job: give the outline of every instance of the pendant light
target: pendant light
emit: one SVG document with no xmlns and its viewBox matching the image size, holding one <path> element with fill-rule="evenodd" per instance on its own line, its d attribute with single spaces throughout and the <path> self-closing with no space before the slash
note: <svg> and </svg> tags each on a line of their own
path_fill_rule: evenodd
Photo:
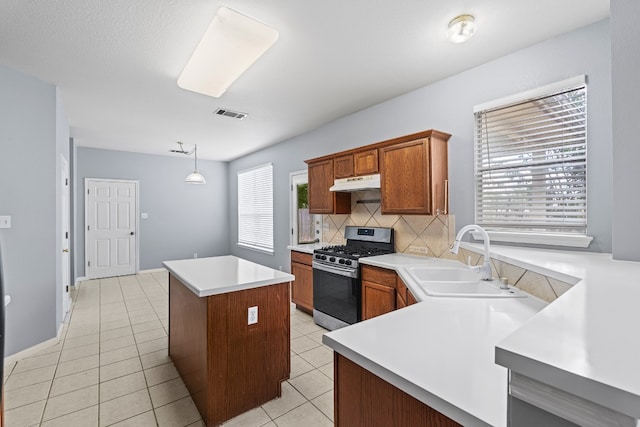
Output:
<svg viewBox="0 0 640 427">
<path fill-rule="evenodd" d="M 206 180 L 202 174 L 198 173 L 197 168 L 197 146 L 196 144 L 194 149 L 195 161 L 195 165 L 194 172 L 188 175 L 185 180 L 185 183 L 190 184 L 206 184 Z"/>
</svg>

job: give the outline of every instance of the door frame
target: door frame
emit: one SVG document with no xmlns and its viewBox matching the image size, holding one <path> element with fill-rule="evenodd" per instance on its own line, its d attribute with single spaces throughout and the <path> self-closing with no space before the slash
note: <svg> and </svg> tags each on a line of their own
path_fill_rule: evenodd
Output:
<svg viewBox="0 0 640 427">
<path fill-rule="evenodd" d="M 71 306 L 70 292 L 71 280 L 71 254 L 70 250 L 71 246 L 71 206 L 70 175 L 69 162 L 63 154 L 60 154 L 60 169 L 61 173 L 60 178 L 61 189 L 60 196 L 60 204 L 61 208 L 60 217 L 61 224 L 60 231 L 62 233 L 61 240 L 61 245 L 62 291 L 62 302 L 61 311 L 62 309 L 61 321 L 64 322 Z M 65 283 L 65 271 L 66 269 L 67 283 Z M 64 252 L 67 251 L 66 264 Z M 67 248 L 65 248 L 65 239 Z"/>
<path fill-rule="evenodd" d="M 290 187 L 289 198 L 289 241 L 290 245 L 298 245 L 296 237 L 297 233 L 297 203 L 297 194 L 295 191 L 295 185 L 294 180 L 299 177 L 306 177 L 306 180 L 302 179 L 308 183 L 308 169 L 296 171 L 289 173 L 289 183 Z M 319 217 L 321 223 L 319 227 L 316 223 L 314 227 L 316 238 L 322 243 L 322 216 L 317 214 L 312 214 L 315 223 Z"/>
<path fill-rule="evenodd" d="M 135 237 L 135 274 L 139 274 L 140 266 L 140 210 L 139 201 L 140 197 L 139 192 L 139 181 L 137 180 L 116 179 L 106 178 L 84 178 L 84 191 L 83 195 L 84 199 L 84 251 L 85 255 L 84 262 L 85 275 L 87 279 L 92 279 L 89 274 L 87 264 L 89 257 L 89 249 L 87 232 L 88 216 L 88 203 L 87 192 L 89 187 L 89 183 L 94 182 L 105 182 L 126 183 L 130 183 L 134 184 L 135 192 L 135 226 L 136 230 Z"/>
</svg>

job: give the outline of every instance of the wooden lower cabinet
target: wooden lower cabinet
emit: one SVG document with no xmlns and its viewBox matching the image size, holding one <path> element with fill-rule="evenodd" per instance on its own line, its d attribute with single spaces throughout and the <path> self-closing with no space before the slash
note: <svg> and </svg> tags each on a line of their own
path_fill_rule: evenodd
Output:
<svg viewBox="0 0 640 427">
<path fill-rule="evenodd" d="M 295 280 L 291 284 L 291 301 L 296 304 L 297 308 L 302 310 L 311 314 L 313 310 L 313 280 L 312 259 L 312 255 L 295 251 L 291 251 L 291 274 L 295 275 Z"/>
<path fill-rule="evenodd" d="M 396 310 L 396 273 L 391 270 L 365 265 L 362 268 L 362 321 Z"/>
<path fill-rule="evenodd" d="M 335 427 L 388 427 L 392 426 L 403 427 L 456 427 L 461 425 L 392 385 L 343 356 L 334 352 L 334 375 L 335 381 L 334 390 L 334 411 Z"/>
<path fill-rule="evenodd" d="M 395 289 L 374 282 L 362 281 L 362 320 L 365 320 L 396 310 L 396 302 Z"/>
<path fill-rule="evenodd" d="M 214 426 L 259 406 L 281 395 L 281 382 L 289 378 L 290 368 L 290 312 L 289 282 L 205 297 L 198 297 L 171 273 L 169 279 L 169 355 L 191 395 L 206 425 Z M 253 306 L 259 306 L 258 324 L 247 325 L 247 308 Z"/>
</svg>

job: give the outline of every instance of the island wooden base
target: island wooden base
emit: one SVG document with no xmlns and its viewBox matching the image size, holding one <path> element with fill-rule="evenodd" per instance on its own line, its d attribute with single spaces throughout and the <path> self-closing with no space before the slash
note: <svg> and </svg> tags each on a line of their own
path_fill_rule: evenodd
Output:
<svg viewBox="0 0 640 427">
<path fill-rule="evenodd" d="M 289 282 L 206 297 L 199 297 L 186 287 L 171 273 L 169 279 L 169 354 L 182 378 L 207 426 L 215 426 L 281 395 L 281 382 L 289 378 L 290 368 L 290 319 Z M 248 325 L 248 307 L 258 306 L 258 320 L 256 324 Z"/>
<path fill-rule="evenodd" d="M 419 427 L 423 426 L 444 427 L 461 427 L 461 425 L 414 398 L 343 356 L 334 351 L 334 368 L 335 388 L 334 395 L 335 403 L 334 407 L 335 427 L 371 427 L 406 426 Z"/>
</svg>

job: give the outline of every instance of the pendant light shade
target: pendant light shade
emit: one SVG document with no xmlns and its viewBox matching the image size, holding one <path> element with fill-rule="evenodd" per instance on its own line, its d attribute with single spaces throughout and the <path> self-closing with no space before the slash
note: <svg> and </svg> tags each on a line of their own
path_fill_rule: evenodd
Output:
<svg viewBox="0 0 640 427">
<path fill-rule="evenodd" d="M 206 180 L 205 180 L 204 176 L 197 171 L 197 145 L 195 145 L 194 151 L 195 159 L 195 163 L 194 172 L 190 173 L 185 179 L 185 183 L 190 184 L 206 184 Z"/>
</svg>

